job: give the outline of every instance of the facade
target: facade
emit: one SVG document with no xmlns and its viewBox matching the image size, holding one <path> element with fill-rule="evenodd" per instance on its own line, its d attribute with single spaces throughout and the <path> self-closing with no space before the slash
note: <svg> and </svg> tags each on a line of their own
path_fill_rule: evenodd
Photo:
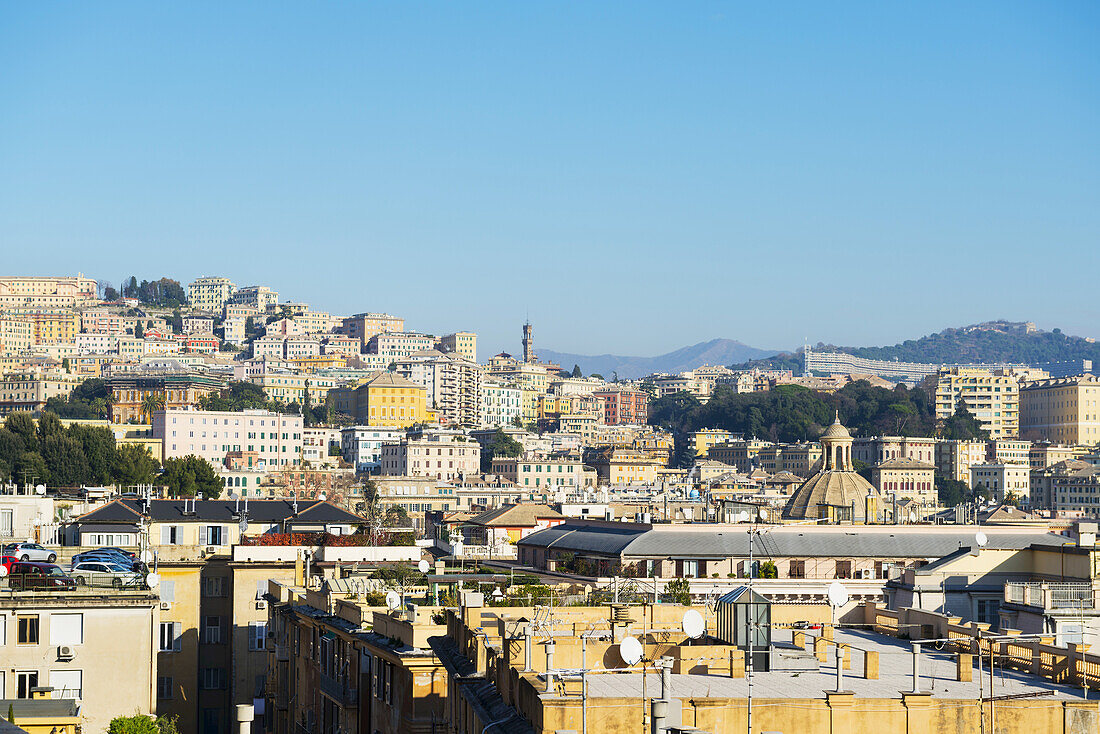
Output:
<svg viewBox="0 0 1100 734">
<path fill-rule="evenodd" d="M 330 390 L 336 387 L 337 379 L 319 375 L 298 374 L 282 370 L 265 371 L 248 377 L 248 381 L 260 386 L 269 398 L 288 404 L 294 403 L 305 405 L 307 390 L 309 406 L 325 405 Z"/>
<path fill-rule="evenodd" d="M 368 353 L 385 355 L 395 359 L 409 356 L 417 352 L 422 352 L 433 348 L 435 341 L 435 337 L 428 335 L 411 332 L 382 332 L 372 336 L 367 340 L 364 351 Z"/>
<path fill-rule="evenodd" d="M 270 467 L 301 464 L 303 448 L 303 418 L 299 415 L 289 415 L 257 410 L 238 412 L 170 409 L 156 412 L 152 417 L 153 437 L 163 442 L 163 459 L 196 455 L 214 464 L 224 464 L 226 455 L 231 452 L 254 452 Z"/>
<path fill-rule="evenodd" d="M 837 415 L 836 420 L 824 432 L 820 440 L 823 459 L 820 469 L 799 486 L 784 507 L 782 515 L 786 520 L 824 519 L 857 523 L 869 523 L 883 519 L 883 508 L 882 497 L 878 490 L 859 475 L 854 469 L 852 458 L 853 439 L 847 429 L 841 424 Z"/>
<path fill-rule="evenodd" d="M 1020 391 L 1017 378 L 1010 369 L 988 369 L 956 367 L 939 370 L 936 391 L 936 420 L 945 420 L 954 414 L 960 402 L 965 402 L 966 406 L 993 439 L 1020 436 Z"/>
<path fill-rule="evenodd" d="M 477 363 L 477 337 L 476 333 L 470 332 L 455 332 L 455 333 L 443 336 L 438 341 L 438 348 L 443 352 L 456 354 L 473 363 Z"/>
<path fill-rule="evenodd" d="M 852 458 L 869 466 L 892 459 L 908 458 L 918 462 L 929 464 L 935 463 L 936 439 L 925 437 L 890 436 L 857 438 L 853 442 Z"/>
<path fill-rule="evenodd" d="M 935 506 L 937 498 L 934 484 L 935 468 L 934 464 L 904 456 L 884 460 L 874 466 L 871 473 L 871 483 L 884 498 L 893 497 L 899 500 L 906 499 L 914 500 L 925 506 Z"/>
<path fill-rule="evenodd" d="M 758 439 L 739 439 L 725 441 L 712 445 L 704 456 L 736 468 L 738 472 L 746 473 L 751 472 L 759 463 L 759 455 L 762 450 L 770 446 L 770 442 L 763 441 Z"/>
<path fill-rule="evenodd" d="M 725 443 L 734 439 L 736 437 L 731 432 L 719 429 L 702 429 L 692 433 L 689 440 L 692 447 L 697 458 L 706 458 L 711 448 L 717 445 Z"/>
<path fill-rule="evenodd" d="M 480 421 L 482 397 L 481 392 L 482 371 L 477 364 L 457 354 L 445 354 L 432 349 L 421 352 L 415 352 L 406 358 L 397 360 L 395 364 L 395 372 L 411 382 L 424 386 L 426 404 L 437 412 L 442 423 L 454 426 L 477 427 Z M 389 336 L 380 334 L 379 339 Z"/>
<path fill-rule="evenodd" d="M 481 407 L 479 422 L 481 426 L 501 427 L 514 425 L 517 421 L 522 420 L 522 406 L 523 394 L 520 389 L 487 379 L 482 381 L 481 392 Z"/>
<path fill-rule="evenodd" d="M 493 458 L 490 473 L 506 478 L 520 490 L 555 491 L 559 489 L 568 490 L 582 489 L 585 485 L 584 466 L 580 460 L 565 458 L 547 458 L 536 456 L 523 456 L 525 457 Z"/>
<path fill-rule="evenodd" d="M 987 462 L 987 442 L 979 440 L 939 440 L 935 445 L 937 470 L 941 477 L 970 484 L 970 467 Z"/>
<path fill-rule="evenodd" d="M 989 461 L 995 462 L 1015 464 L 1030 465 L 1030 456 L 1031 442 L 1024 440 L 999 438 L 1001 439 L 990 439 L 987 445 L 987 457 Z"/>
<path fill-rule="evenodd" d="M 235 284 L 227 278 L 215 276 L 205 276 L 197 279 L 188 285 L 188 298 L 192 306 L 196 309 L 211 312 L 219 312 L 224 306 L 236 289 Z"/>
<path fill-rule="evenodd" d="M 302 459 L 314 467 L 318 467 L 337 464 L 340 457 L 330 455 L 330 447 L 341 448 L 341 429 L 317 426 L 315 427 L 304 427 L 302 431 L 303 439 Z"/>
<path fill-rule="evenodd" d="M 57 277 L 11 276 L 0 277 L 0 310 L 11 309 L 26 309 L 30 310 L 71 308 L 77 305 L 95 301 L 97 297 L 97 285 L 95 280 L 79 274 L 77 276 Z"/>
<path fill-rule="evenodd" d="M 1020 392 L 1020 428 L 1022 437 L 1034 440 L 1043 440 L 1066 444 L 1094 445 L 1100 442 L 1100 379 L 1090 374 L 1072 377 L 1047 379 L 1026 383 Z"/>
<path fill-rule="evenodd" d="M 440 432 L 414 437 L 407 437 L 393 443 L 384 443 L 381 448 L 381 474 L 388 476 L 425 476 L 445 481 L 476 474 L 480 471 L 480 459 L 481 449 L 478 443 L 459 434 Z"/>
<path fill-rule="evenodd" d="M 1000 502 L 1011 494 L 1021 499 L 1030 498 L 1030 467 L 1022 464 L 988 463 L 971 465 L 970 470 L 970 485 L 973 489 L 984 488 L 990 491 L 996 501 Z"/>
<path fill-rule="evenodd" d="M 345 413 L 353 417 L 359 426 L 403 428 L 432 420 L 434 416 L 429 413 L 426 403 L 426 391 L 424 387 L 393 373 L 381 372 L 356 387 L 333 389 L 330 393 L 334 409 L 338 412 Z"/>
<path fill-rule="evenodd" d="M 236 291 L 228 298 L 227 304 L 244 306 L 254 309 L 260 313 L 264 313 L 276 309 L 278 305 L 279 293 L 265 286 L 247 286 Z"/>
<path fill-rule="evenodd" d="M 73 376 L 52 372 L 7 373 L 0 380 L 0 416 L 5 416 L 15 412 L 29 412 L 37 415 L 44 409 L 49 398 L 67 396 L 79 383 L 79 379 Z"/>
<path fill-rule="evenodd" d="M 28 351 L 35 344 L 35 332 L 33 322 L 25 318 L 0 316 L 0 354 L 8 355 Z"/>
<path fill-rule="evenodd" d="M 367 343 L 375 335 L 385 332 L 404 332 L 404 319 L 383 313 L 360 313 L 341 320 L 339 330 L 344 335 L 356 339 L 361 343 L 359 351 L 366 352 Z"/>
<path fill-rule="evenodd" d="M 597 391 L 592 394 L 603 400 L 604 406 L 603 422 L 608 425 L 626 424 L 631 425 L 643 425 L 647 423 L 649 394 L 641 390 L 625 389 L 605 391 Z"/>
<path fill-rule="evenodd" d="M 658 480 L 658 472 L 663 466 L 661 461 L 650 456 L 642 451 L 631 449 L 611 448 L 597 453 L 589 464 L 596 469 L 598 483 L 602 485 L 653 484 Z"/>
<path fill-rule="evenodd" d="M 224 386 L 221 380 L 210 376 L 175 367 L 162 369 L 150 367 L 130 370 L 112 370 L 105 378 L 112 391 L 111 422 L 117 424 L 134 422 L 141 423 L 151 418 L 145 406 L 145 399 L 151 396 L 159 400 L 158 408 L 167 409 L 198 407 L 200 398 L 218 391 Z"/>
<path fill-rule="evenodd" d="M 381 450 L 384 443 L 398 441 L 407 434 L 404 429 L 363 426 L 343 428 L 340 432 L 342 458 L 358 472 L 378 473 L 381 468 Z"/>
</svg>

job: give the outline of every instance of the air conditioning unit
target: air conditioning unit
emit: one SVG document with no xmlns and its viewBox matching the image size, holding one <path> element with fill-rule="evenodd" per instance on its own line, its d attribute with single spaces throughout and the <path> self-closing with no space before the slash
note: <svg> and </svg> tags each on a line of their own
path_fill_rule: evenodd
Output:
<svg viewBox="0 0 1100 734">
<path fill-rule="evenodd" d="M 169 610 L 171 605 L 170 602 L 165 601 L 161 601 L 160 604 L 160 609 L 163 610 Z"/>
<path fill-rule="evenodd" d="M 861 569 L 861 579 L 873 579 L 873 570 L 869 569 Z"/>
<path fill-rule="evenodd" d="M 72 646 L 62 645 L 57 648 L 57 655 L 59 660 L 67 661 L 72 660 L 75 656 L 75 652 Z"/>
<path fill-rule="evenodd" d="M 267 600 L 257 600 L 254 607 L 258 610 L 262 610 L 267 608 Z"/>
</svg>

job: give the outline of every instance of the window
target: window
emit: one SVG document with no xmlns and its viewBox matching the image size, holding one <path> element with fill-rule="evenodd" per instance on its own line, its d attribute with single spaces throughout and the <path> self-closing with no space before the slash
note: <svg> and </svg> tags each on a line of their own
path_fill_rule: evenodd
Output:
<svg viewBox="0 0 1100 734">
<path fill-rule="evenodd" d="M 213 525 L 209 526 L 200 526 L 200 532 L 199 545 L 224 545 L 224 538 L 223 527 L 219 525 Z"/>
<path fill-rule="evenodd" d="M 159 586 L 161 601 L 168 602 L 175 602 L 174 593 L 174 579 L 166 579 L 162 577 Z"/>
<path fill-rule="evenodd" d="M 249 650 L 254 651 L 264 650 L 265 646 L 267 627 L 267 622 L 249 622 Z"/>
<path fill-rule="evenodd" d="M 203 635 L 203 644 L 220 644 L 222 641 L 222 626 L 221 617 L 217 616 L 204 616 Z"/>
<path fill-rule="evenodd" d="M 226 596 L 226 578 L 219 576 L 209 576 L 203 579 L 203 595 L 207 597 L 222 597 Z"/>
<path fill-rule="evenodd" d="M 851 578 L 852 568 L 852 561 L 841 561 L 837 560 L 835 568 L 835 578 L 842 579 L 846 579 Z"/>
<path fill-rule="evenodd" d="M 82 670 L 50 670 L 49 675 L 49 685 L 54 688 L 53 698 L 68 699 L 82 699 Z"/>
<path fill-rule="evenodd" d="M 226 677 L 224 668 L 202 668 L 200 680 L 202 689 L 207 690 L 219 690 L 226 688 Z"/>
<path fill-rule="evenodd" d="M 50 615 L 50 645 L 79 645 L 83 643 L 83 615 L 79 613 L 55 613 Z"/>
<path fill-rule="evenodd" d="M 174 525 L 161 526 L 161 545 L 176 545 L 179 541 L 179 527 Z"/>
<path fill-rule="evenodd" d="M 38 687 L 38 671 L 19 671 L 17 674 L 17 698 L 22 699 L 30 698 L 32 689 Z"/>
<path fill-rule="evenodd" d="M 805 578 L 805 560 L 791 560 L 789 566 L 789 572 L 788 574 L 790 578 L 796 578 L 800 579 Z"/>
<path fill-rule="evenodd" d="M 28 645 L 34 645 L 39 644 L 39 619 L 38 615 L 20 615 L 18 618 L 18 627 L 17 644 Z"/>
<path fill-rule="evenodd" d="M 160 676 L 157 680 L 157 699 L 169 699 L 173 698 L 173 678 L 164 676 Z"/>
<path fill-rule="evenodd" d="M 176 652 L 181 650 L 181 623 L 177 622 L 162 622 L 160 625 L 160 637 L 159 650 L 162 652 Z"/>
</svg>

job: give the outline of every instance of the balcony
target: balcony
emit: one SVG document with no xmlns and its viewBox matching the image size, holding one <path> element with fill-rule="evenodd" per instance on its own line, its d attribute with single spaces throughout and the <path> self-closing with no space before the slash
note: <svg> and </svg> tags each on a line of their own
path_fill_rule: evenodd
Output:
<svg viewBox="0 0 1100 734">
<path fill-rule="evenodd" d="M 355 705 L 358 701 L 358 689 L 349 687 L 340 681 L 321 672 L 319 676 L 320 688 L 323 693 L 339 703 L 347 705 Z"/>
<path fill-rule="evenodd" d="M 1095 610 L 1095 592 L 1091 584 L 1080 582 L 1007 582 L 1004 591 L 1004 602 L 1028 606 L 1050 611 L 1091 610 Z"/>
</svg>

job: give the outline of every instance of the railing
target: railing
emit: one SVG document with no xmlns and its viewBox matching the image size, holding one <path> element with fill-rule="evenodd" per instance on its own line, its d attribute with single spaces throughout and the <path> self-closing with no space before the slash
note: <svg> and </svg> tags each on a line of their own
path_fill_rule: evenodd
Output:
<svg viewBox="0 0 1100 734">
<path fill-rule="evenodd" d="M 339 702 L 345 704 L 356 704 L 358 701 L 358 692 L 356 688 L 352 688 L 343 683 L 339 680 L 327 675 L 322 672 L 319 676 L 321 692 Z"/>
<path fill-rule="evenodd" d="M 1007 582 L 1004 589 L 1004 602 L 1032 606 L 1049 610 L 1072 609 L 1095 609 L 1095 593 L 1090 583 L 1059 582 Z"/>
</svg>

